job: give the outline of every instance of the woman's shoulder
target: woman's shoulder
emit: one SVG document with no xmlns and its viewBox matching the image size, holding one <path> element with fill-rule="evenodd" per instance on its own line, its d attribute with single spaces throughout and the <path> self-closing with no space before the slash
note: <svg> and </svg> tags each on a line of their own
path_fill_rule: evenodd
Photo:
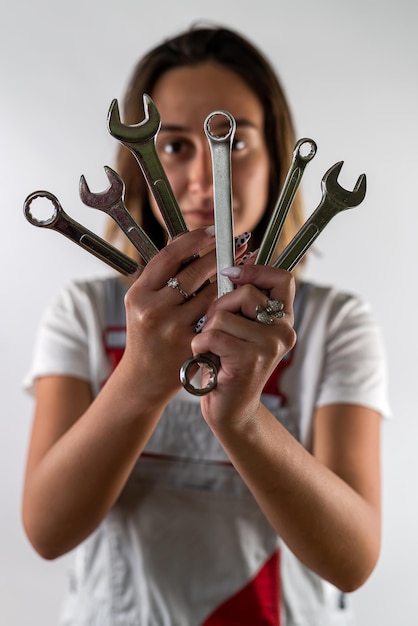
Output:
<svg viewBox="0 0 418 626">
<path fill-rule="evenodd" d="M 299 300 L 299 306 L 301 313 L 302 326 L 312 330 L 316 327 L 321 328 L 328 336 L 334 332 L 340 332 L 342 328 L 372 329 L 376 327 L 376 321 L 370 303 L 359 294 L 330 285 L 323 285 L 310 282 L 302 282 L 299 287 L 300 293 Z M 295 314 L 298 303 L 295 302 Z"/>
<path fill-rule="evenodd" d="M 301 291 L 301 299 L 303 299 L 306 306 L 314 307 L 318 310 L 325 309 L 334 314 L 344 311 L 347 312 L 353 309 L 371 312 L 370 304 L 360 295 L 354 292 L 342 289 L 332 285 L 324 285 L 308 281 L 302 281 L 297 289 Z"/>
<path fill-rule="evenodd" d="M 126 290 L 124 283 L 116 276 L 103 276 L 86 279 L 75 279 L 60 288 L 53 298 L 53 302 L 71 302 L 76 306 L 80 304 L 86 305 L 88 303 L 94 307 L 103 305 L 106 295 L 115 296 L 119 293 L 123 296 Z"/>
</svg>

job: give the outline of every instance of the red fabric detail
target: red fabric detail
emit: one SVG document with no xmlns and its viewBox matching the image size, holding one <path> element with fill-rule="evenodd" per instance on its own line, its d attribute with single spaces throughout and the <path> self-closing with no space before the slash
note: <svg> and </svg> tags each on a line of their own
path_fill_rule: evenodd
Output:
<svg viewBox="0 0 418 626">
<path fill-rule="evenodd" d="M 125 348 L 125 343 L 122 345 L 109 345 L 109 338 L 112 334 L 117 333 L 123 333 L 127 330 L 125 326 L 109 326 L 104 329 L 103 338 L 104 348 L 106 353 L 109 357 L 113 371 L 116 367 L 120 361 L 123 355 Z"/>
<path fill-rule="evenodd" d="M 280 559 L 278 550 L 264 565 L 255 577 L 244 587 L 218 607 L 201 626 L 280 626 L 280 576 L 279 571 Z"/>
<path fill-rule="evenodd" d="M 277 396 L 281 398 L 281 405 L 286 407 L 287 401 L 287 397 L 280 389 L 279 385 L 281 376 L 284 370 L 291 364 L 293 356 L 293 349 L 278 365 L 268 380 L 262 392 L 273 396 Z"/>
</svg>

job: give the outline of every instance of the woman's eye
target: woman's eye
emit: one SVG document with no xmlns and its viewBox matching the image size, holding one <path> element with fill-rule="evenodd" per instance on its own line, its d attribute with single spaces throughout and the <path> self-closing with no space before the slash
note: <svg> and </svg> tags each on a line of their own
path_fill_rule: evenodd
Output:
<svg viewBox="0 0 418 626">
<path fill-rule="evenodd" d="M 244 149 L 246 145 L 245 141 L 241 139 L 237 138 L 234 138 L 232 145 L 232 150 L 235 151 L 240 151 Z"/>
<path fill-rule="evenodd" d="M 173 155 L 181 153 L 183 145 L 182 142 L 178 141 L 173 141 L 169 143 L 165 143 L 162 147 L 163 152 L 170 155 Z"/>
</svg>

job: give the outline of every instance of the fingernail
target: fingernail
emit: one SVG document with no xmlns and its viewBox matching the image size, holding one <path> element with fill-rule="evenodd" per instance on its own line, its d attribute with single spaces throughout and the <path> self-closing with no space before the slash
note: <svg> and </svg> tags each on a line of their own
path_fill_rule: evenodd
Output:
<svg viewBox="0 0 418 626">
<path fill-rule="evenodd" d="M 215 225 L 211 225 L 205 229 L 205 231 L 209 236 L 214 237 L 215 235 Z"/>
<path fill-rule="evenodd" d="M 246 252 L 237 263 L 238 266 L 244 265 L 246 261 L 253 257 L 256 253 L 254 252 Z"/>
<path fill-rule="evenodd" d="M 239 278 L 242 273 L 242 268 L 237 266 L 235 266 L 231 267 L 225 268 L 221 270 L 221 274 L 228 277 L 233 278 Z"/>
<path fill-rule="evenodd" d="M 247 231 L 236 237 L 235 238 L 235 249 L 237 249 L 241 247 L 247 243 L 250 240 L 251 236 L 251 232 Z"/>
<path fill-rule="evenodd" d="M 194 329 L 196 334 L 198 334 L 201 330 L 205 324 L 207 319 L 206 315 L 203 315 L 196 324 Z"/>
</svg>

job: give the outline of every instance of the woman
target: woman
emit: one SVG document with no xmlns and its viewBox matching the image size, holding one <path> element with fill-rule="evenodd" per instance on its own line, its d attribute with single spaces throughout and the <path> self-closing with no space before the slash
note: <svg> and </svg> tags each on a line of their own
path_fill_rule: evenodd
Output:
<svg viewBox="0 0 418 626">
<path fill-rule="evenodd" d="M 251 232 L 250 250 L 257 249 L 288 167 L 295 141 L 290 114 L 277 78 L 262 55 L 242 37 L 226 29 L 196 27 L 153 49 L 137 66 L 126 96 L 124 123 L 133 124 L 143 119 L 142 93 L 150 93 L 163 119 L 156 147 L 190 231 L 167 245 L 162 219 L 129 152 L 121 147 L 116 167 L 127 185 L 126 203 L 161 251 L 130 286 L 115 278 L 76 283 L 64 291 L 45 316 L 27 384 L 35 388 L 36 404 L 24 489 L 23 520 L 30 541 L 44 558 L 55 558 L 77 546 L 71 589 L 61 622 L 70 625 L 195 625 L 320 625 L 353 623 L 344 594 L 357 588 L 367 579 L 376 564 L 380 547 L 380 491 L 379 436 L 381 416 L 387 411 L 382 350 L 379 335 L 367 306 L 353 296 L 298 281 L 293 313 L 294 279 L 289 273 L 270 267 L 255 266 L 241 244 L 237 252 L 240 264 L 225 271 L 238 288 L 216 301 L 216 286 L 206 280 L 214 275 L 212 174 L 209 147 L 202 128 L 205 117 L 214 110 L 229 110 L 238 122 L 232 160 L 235 233 Z M 179 367 L 192 355 L 212 351 L 221 361 L 217 389 L 198 400 L 179 386 Z M 284 302 L 284 316 L 267 325 L 256 321 L 256 305 L 265 306 L 268 298 Z M 298 199 L 278 246 L 283 247 L 303 221 Z M 173 276 L 179 280 L 177 289 L 166 284 Z M 199 334 L 194 328 L 203 315 L 205 322 Z M 183 264 L 199 250 L 203 253 L 189 264 Z M 117 237 L 117 229 L 110 225 L 109 237 Z"/>
</svg>

